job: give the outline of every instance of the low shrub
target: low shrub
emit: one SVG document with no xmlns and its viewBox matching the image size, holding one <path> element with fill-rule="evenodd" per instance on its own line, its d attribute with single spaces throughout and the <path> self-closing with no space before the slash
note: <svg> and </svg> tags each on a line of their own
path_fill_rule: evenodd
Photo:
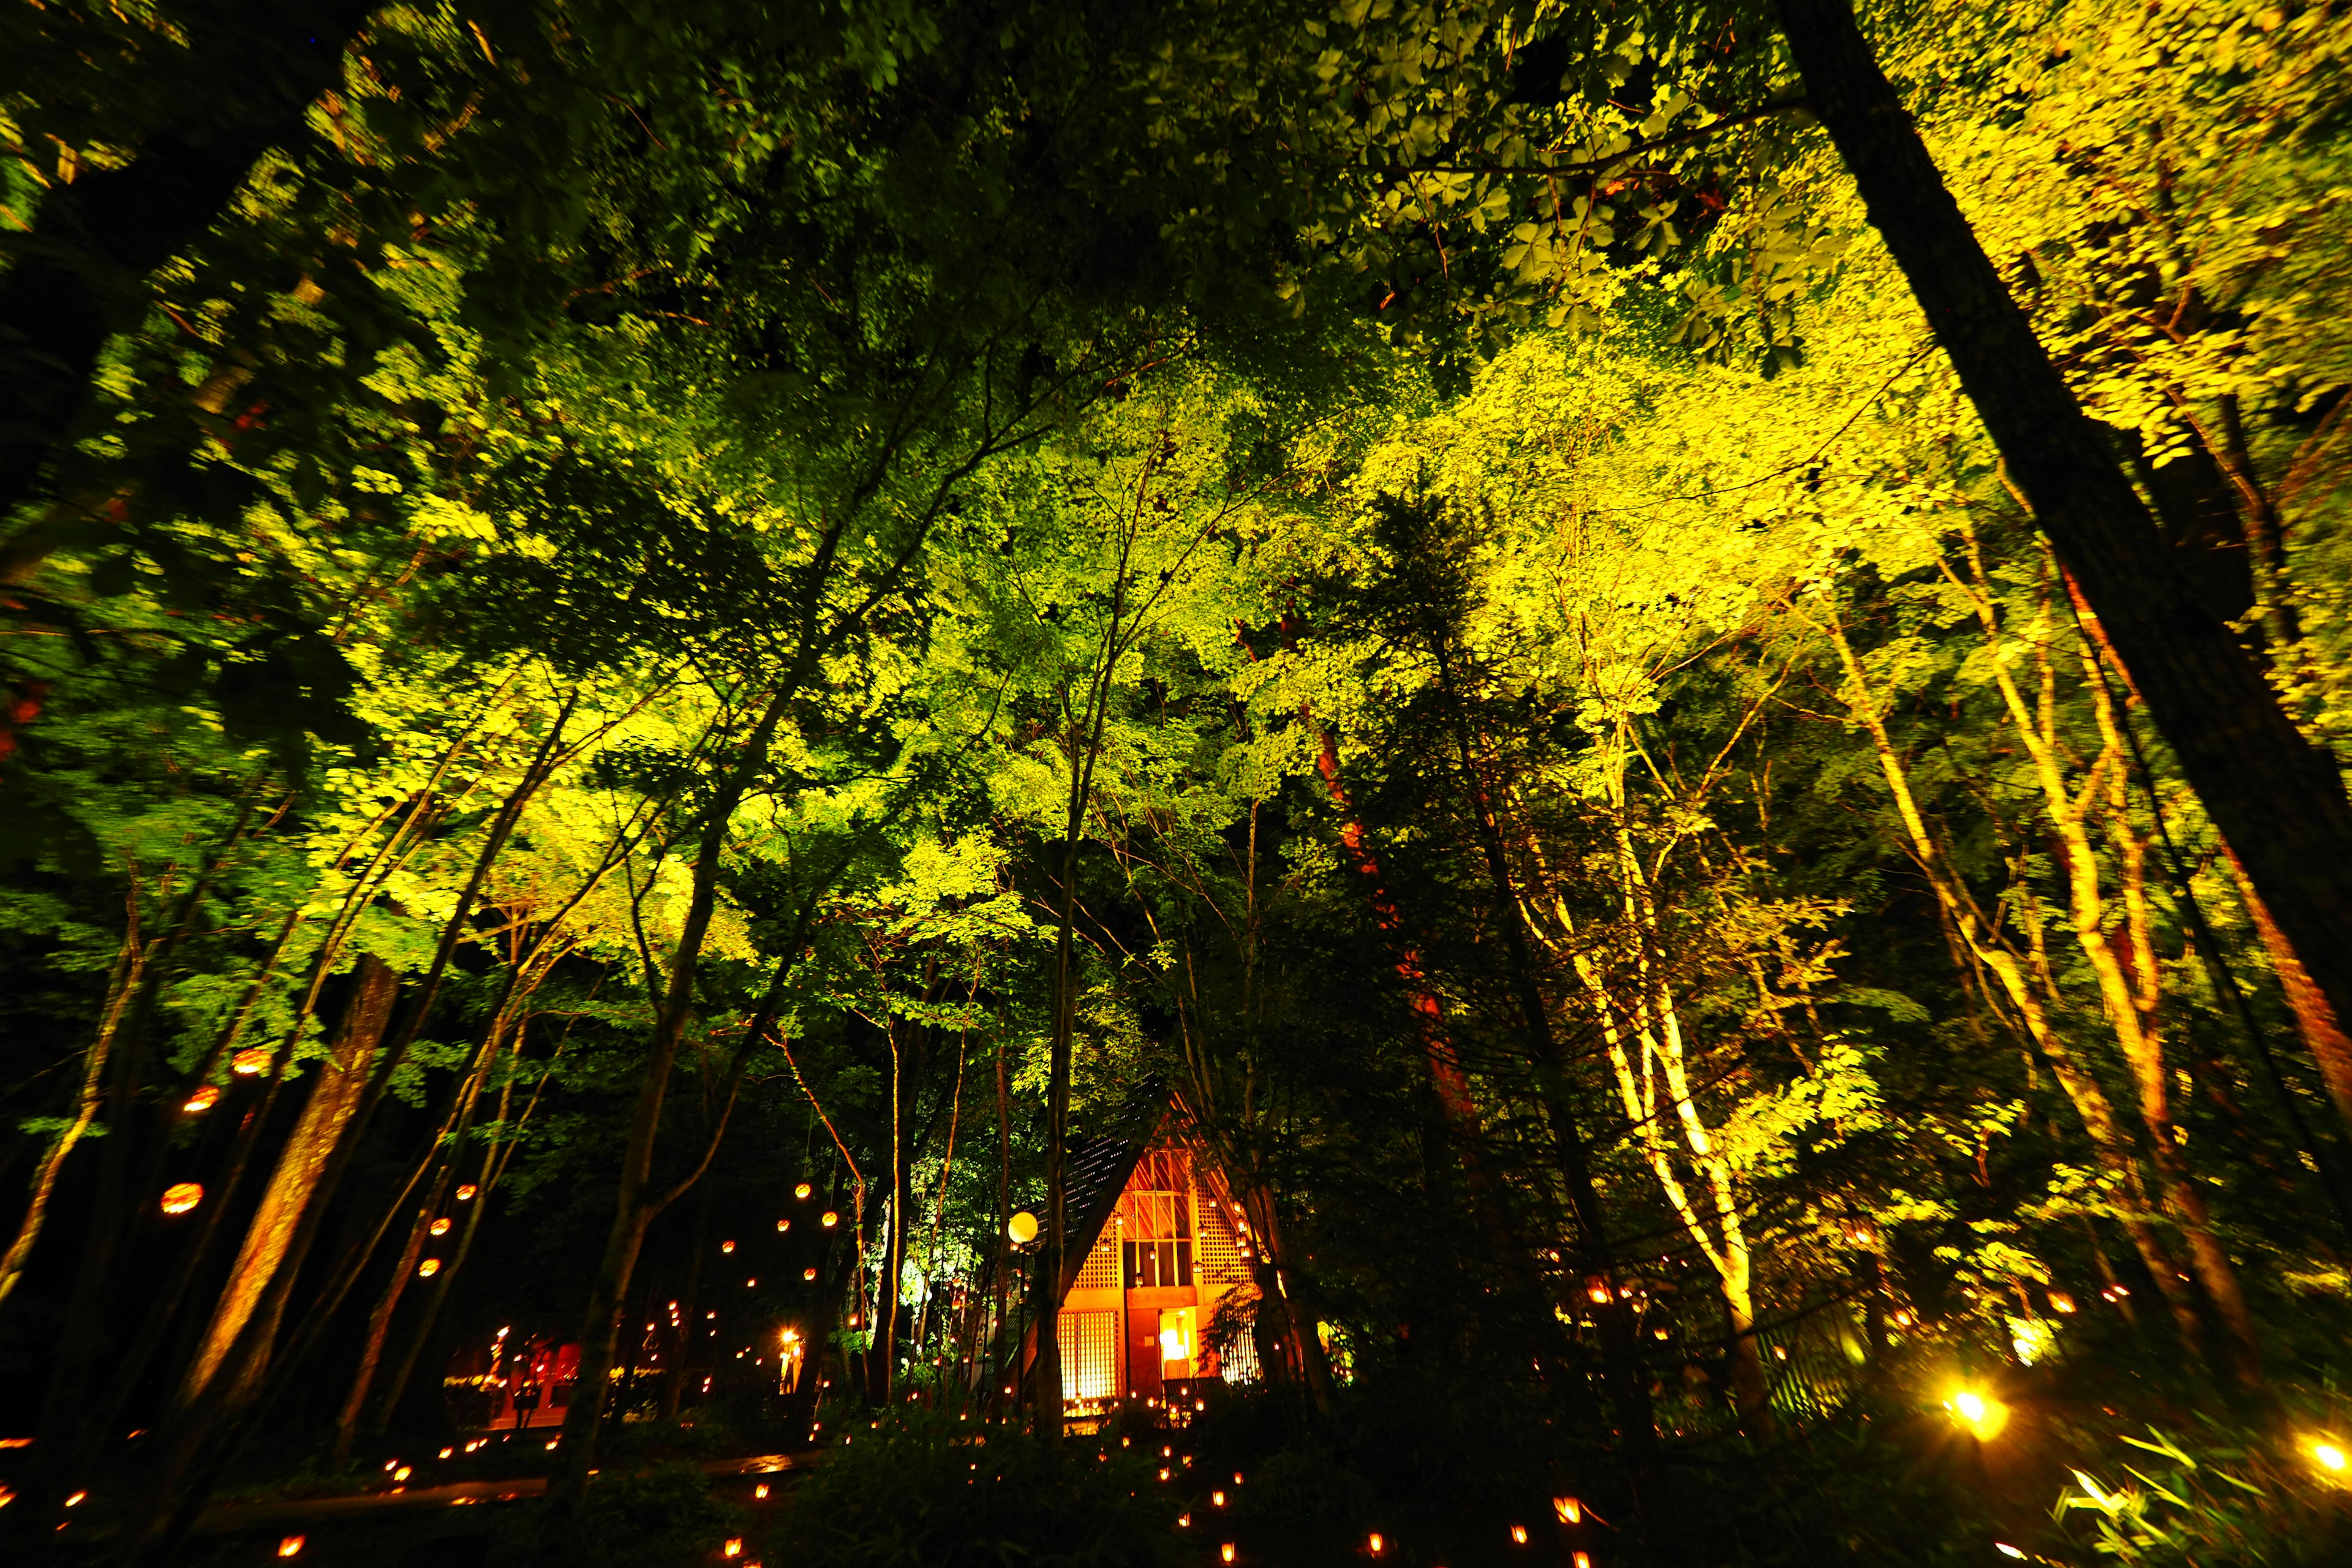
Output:
<svg viewBox="0 0 2352 1568">
<path fill-rule="evenodd" d="M 829 1450 L 824 1466 L 794 1488 L 791 1507 L 765 1544 L 765 1560 L 801 1568 L 1157 1568 L 1179 1561 L 1171 1519 L 1154 1493 L 1155 1473 L 1143 1450 L 1122 1448 L 1115 1439 L 1070 1438 L 1057 1449 L 1017 1428 L 909 1408 L 854 1430 Z"/>
</svg>

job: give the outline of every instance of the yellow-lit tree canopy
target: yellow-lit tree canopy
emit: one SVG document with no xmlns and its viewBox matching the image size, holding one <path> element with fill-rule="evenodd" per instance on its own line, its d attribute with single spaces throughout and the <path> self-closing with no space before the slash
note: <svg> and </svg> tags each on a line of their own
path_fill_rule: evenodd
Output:
<svg viewBox="0 0 2352 1568">
<path fill-rule="evenodd" d="M 468 1560 L 504 1564 L 2322 1564 L 2352 1551 L 2352 24 L 2320 0 L 1610 2 L 832 0 L 0 0 L 0 1547 L 13 1563 Z M 1118 1289 L 1120 1387 L 1068 1291 Z M 1176 1308 L 1217 1247 L 1221 1305 Z"/>
</svg>

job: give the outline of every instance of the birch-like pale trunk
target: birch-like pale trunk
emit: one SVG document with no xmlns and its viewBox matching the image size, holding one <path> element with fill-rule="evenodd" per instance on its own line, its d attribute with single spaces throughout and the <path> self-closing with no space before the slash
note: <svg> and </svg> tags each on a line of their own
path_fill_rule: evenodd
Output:
<svg viewBox="0 0 2352 1568">
<path fill-rule="evenodd" d="M 1869 735 L 1915 860 L 1954 930 L 1977 963 L 1994 976 L 2031 1043 L 2048 1064 L 2084 1128 L 2100 1167 L 2133 1204 L 2117 1216 L 2168 1306 L 2186 1346 L 2201 1354 L 2203 1330 L 2179 1269 L 2146 1215 L 2142 1173 L 2104 1088 L 2062 1032 L 2054 1027 L 2045 992 L 2000 935 L 1933 836 L 1910 785 L 1907 766 L 1886 729 L 1882 709 L 1840 618 L 1831 609 L 1822 623 L 1838 651 L 1851 693 L 1846 706 Z"/>
<path fill-rule="evenodd" d="M 2260 1341 L 2236 1270 L 2216 1232 L 2174 1127 L 2159 1013 L 2161 991 L 2145 886 L 2145 843 L 2127 819 L 2126 749 L 2114 703 L 2095 668 L 2096 649 L 2078 645 L 2104 745 L 2078 787 L 2070 786 L 2057 733 L 2056 675 L 2051 650 L 2057 633 L 2045 584 L 2029 646 L 2039 680 L 2032 700 L 2019 684 L 2011 654 L 2021 651 L 2000 620 L 1979 550 L 1972 534 L 1967 539 L 1971 571 L 1967 580 L 1946 568 L 1947 578 L 1969 595 L 1991 657 L 1994 682 L 2030 760 L 2067 883 L 2071 931 L 2098 984 L 2107 1021 L 2130 1075 L 2161 1198 L 2187 1244 L 2190 1270 L 2229 1339 L 2225 1349 L 2234 1377 L 2252 1387 L 2262 1384 Z M 2119 852 L 2121 911 L 2113 909 L 2088 824 L 2092 812 L 2105 805 Z"/>
</svg>

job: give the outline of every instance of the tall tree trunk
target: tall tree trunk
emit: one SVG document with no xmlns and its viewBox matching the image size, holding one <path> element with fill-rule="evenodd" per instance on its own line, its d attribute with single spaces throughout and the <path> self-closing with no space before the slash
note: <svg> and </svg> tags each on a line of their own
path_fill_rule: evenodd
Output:
<svg viewBox="0 0 2352 1568">
<path fill-rule="evenodd" d="M 110 1051 L 129 1002 L 138 989 L 145 954 L 145 943 L 134 902 L 121 947 L 110 978 L 101 1021 L 84 1054 L 84 1080 L 77 1100 L 75 1119 L 56 1137 L 37 1165 L 26 1209 L 6 1254 L 0 1258 L 0 1302 L 5 1302 L 22 1277 L 42 1231 L 59 1175 L 68 1155 L 96 1121 L 106 1098 L 104 1090 Z"/>
<path fill-rule="evenodd" d="M 194 1362 L 183 1380 L 178 1398 L 183 1406 L 193 1405 L 223 1371 L 225 1361 L 271 1289 L 287 1260 L 297 1223 L 311 1203 L 328 1163 L 354 1119 L 392 1012 L 398 975 L 372 953 L 364 953 L 354 964 L 352 992 L 326 1058 L 317 1066 L 310 1095 L 278 1161 L 232 1269 L 228 1289 L 216 1304 Z M 242 1390 L 249 1388 L 268 1364 L 266 1348 L 238 1369 Z"/>
<path fill-rule="evenodd" d="M 2228 853 L 2232 876 L 2256 931 L 2263 942 L 2302 1040 L 2318 1066 L 2326 1091 L 2346 1134 L 2352 1135 L 2352 1035 L 2347 1035 L 2343 1019 L 2307 971 L 2271 916 L 2234 852 Z"/>
<path fill-rule="evenodd" d="M 431 1226 L 446 1202 L 461 1162 L 483 1079 L 497 1055 L 500 1036 L 496 1019 L 464 1081 L 447 1119 L 436 1131 L 436 1142 L 447 1144 L 439 1170 L 413 1218 L 406 1239 L 370 1317 L 357 1366 L 336 1422 L 330 1452 L 332 1462 L 339 1466 L 348 1459 L 397 1308 L 417 1269 L 431 1235 Z"/>
<path fill-rule="evenodd" d="M 2158 1016 L 2161 981 L 2149 933 L 2144 879 L 2145 847 L 2126 817 L 2126 749 L 2117 717 L 2087 645 L 2079 647 L 2105 745 L 2078 787 L 2069 788 L 2056 725 L 2055 671 L 2051 650 L 2057 633 L 2044 584 L 2039 622 L 2027 636 L 2029 657 L 2040 675 L 2039 702 L 2029 701 L 2007 652 L 2009 641 L 1979 545 L 1972 533 L 1967 537 L 1970 576 L 1950 575 L 1954 584 L 1970 596 L 1989 649 L 1995 685 L 2032 763 L 2067 886 L 2072 931 L 2098 984 L 2109 1026 L 2130 1074 L 2162 1197 L 2189 1245 L 2189 1266 L 2228 1338 L 2227 1352 L 2234 1376 L 2251 1387 L 2261 1383 L 2259 1342 L 2234 1269 L 2194 1185 L 2169 1113 L 2168 1075 Z M 2116 931 L 2087 819 L 2104 798 L 2114 816 L 2122 864 L 2125 911 Z"/>
<path fill-rule="evenodd" d="M 1817 113 L 1857 182 L 1873 223 L 1896 258 L 2007 467 L 2061 560 L 2072 574 L 2188 779 L 2241 863 L 2282 938 L 2338 1020 L 2352 1011 L 2352 805 L 2336 761 L 2300 732 L 2254 660 L 2203 604 L 1977 240 L 1856 23 L 1849 0 L 1776 0 L 1777 13 Z"/>
<path fill-rule="evenodd" d="M 774 691 L 734 763 L 708 804 L 692 872 L 691 891 L 656 1022 L 652 1048 L 643 1072 L 620 1170 L 613 1220 L 583 1318 L 581 1364 L 561 1436 L 561 1464 L 550 1485 L 551 1529 L 546 1543 L 551 1556 L 564 1555 L 578 1505 L 584 1500 L 613 1366 L 616 1363 L 625 1299 L 653 1210 L 648 1183 L 668 1084 L 693 1007 L 701 950 L 715 911 L 719 868 L 733 813 L 765 763 L 778 727 L 799 687 L 814 650 L 804 649 L 802 659 Z"/>
<path fill-rule="evenodd" d="M 1894 743 L 1864 670 L 1841 622 L 1832 610 L 1825 627 L 1839 653 L 1852 694 L 1846 704 L 1869 734 L 1913 857 L 1949 925 L 1978 963 L 1994 976 L 2034 1052 L 2048 1065 L 2083 1124 L 2099 1165 L 2133 1206 L 2119 1217 L 2165 1302 L 2186 1347 L 2195 1355 L 2203 1352 L 2201 1324 L 2182 1283 L 2180 1271 L 2138 1205 L 2141 1186 L 2138 1166 L 2105 1089 L 2052 1021 L 2046 999 L 2016 954 L 2008 948 L 1937 842 L 1911 789 L 1906 765 Z"/>
</svg>

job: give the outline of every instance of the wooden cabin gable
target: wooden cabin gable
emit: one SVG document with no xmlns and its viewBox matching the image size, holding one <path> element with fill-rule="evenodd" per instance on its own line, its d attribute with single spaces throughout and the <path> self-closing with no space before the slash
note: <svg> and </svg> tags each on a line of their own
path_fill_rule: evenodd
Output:
<svg viewBox="0 0 2352 1568">
<path fill-rule="evenodd" d="M 1242 1382 L 1255 1373 L 1247 1354 L 1222 1363 L 1202 1339 L 1227 1294 L 1251 1286 L 1253 1271 L 1231 1210 L 1207 1163 L 1182 1138 L 1163 1132 L 1137 1157 L 1061 1304 L 1059 1324 L 1065 1399 L 1075 1411 L 1103 1408 L 1124 1400 L 1156 1401 L 1173 1397 L 1194 1378 L 1218 1376 Z"/>
</svg>

